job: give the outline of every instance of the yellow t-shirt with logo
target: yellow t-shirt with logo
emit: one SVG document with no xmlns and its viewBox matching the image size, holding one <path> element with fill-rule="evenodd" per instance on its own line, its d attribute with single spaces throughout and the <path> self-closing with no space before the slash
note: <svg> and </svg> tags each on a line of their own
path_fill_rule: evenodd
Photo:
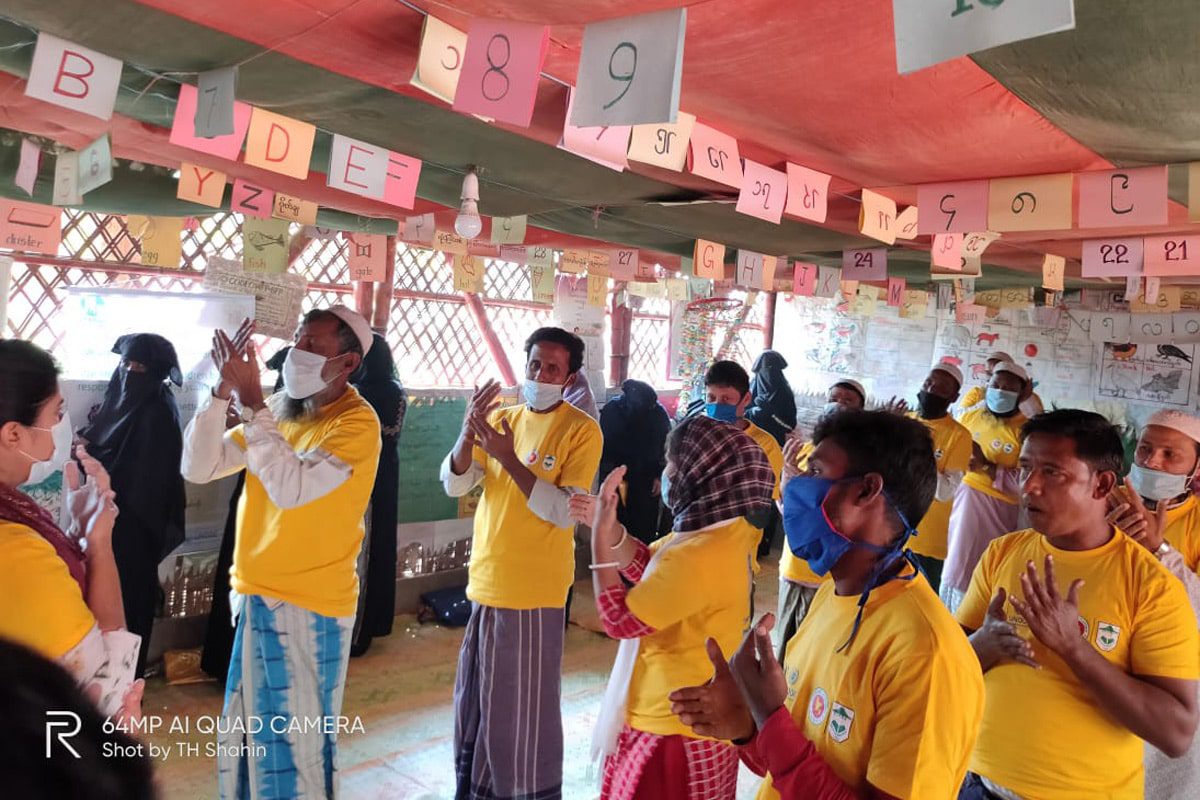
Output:
<svg viewBox="0 0 1200 800">
<path fill-rule="evenodd" d="M 858 608 L 858 596 L 839 596 L 829 581 L 819 588 L 808 616 L 788 645 L 783 666 L 788 685 L 787 705 L 797 725 L 837 775 L 859 794 L 869 785 L 898 798 L 921 800 L 954 800 L 963 779 L 983 711 L 984 685 L 978 660 L 965 635 L 920 574 L 911 580 L 893 580 L 871 591 L 857 636 L 848 648 L 838 652 L 851 633 Z M 759 800 L 779 800 L 769 777 L 758 794 Z"/>
<path fill-rule="evenodd" d="M 1166 516 L 1166 524 L 1163 535 L 1172 548 L 1179 552 L 1188 568 L 1194 572 L 1200 572 L 1200 502 L 1194 494 L 1176 507 L 1168 510 Z"/>
<path fill-rule="evenodd" d="M 984 402 L 986 398 L 986 387 L 977 385 L 968 390 L 966 394 L 962 396 L 959 402 L 959 408 L 967 410 Z M 1038 406 L 1044 405 L 1040 397 L 1039 397 L 1036 392 L 1031 394 L 1030 400 Z"/>
<path fill-rule="evenodd" d="M 816 586 L 828 579 L 828 574 L 824 578 L 816 575 L 804 560 L 795 556 L 788 545 L 785 535 L 779 568 L 780 576 L 792 582 L 810 586 Z M 807 469 L 807 462 L 816 447 L 810 442 L 804 444 L 797 455 L 796 466 L 802 472 Z"/>
<path fill-rule="evenodd" d="M 1014 469 L 1019 465 L 1020 441 L 1020 430 L 1027 418 L 1019 413 L 1007 418 L 997 417 L 984 407 L 965 412 L 959 421 L 969 432 L 988 460 L 1000 467 Z M 968 472 L 963 483 L 989 496 L 1014 504 L 1019 500 L 1016 496 L 1006 494 L 994 488 L 992 479 L 985 471 Z"/>
<path fill-rule="evenodd" d="M 654 633 L 641 638 L 630 686 L 627 716 L 631 728 L 660 735 L 697 736 L 670 711 L 669 694 L 679 688 L 703 684 L 713 675 L 704 644 L 709 637 L 715 638 L 724 653 L 732 653 L 739 645 L 750 623 L 753 561 L 761 532 L 742 518 L 715 529 L 692 534 L 673 544 L 679 534 L 673 534 L 650 545 L 655 550 L 671 545 L 656 562 L 653 571 L 627 592 L 627 607 L 638 619 L 656 629 Z"/>
<path fill-rule="evenodd" d="M 96 622 L 84 599 L 79 585 L 71 576 L 67 566 L 49 542 L 30 527 L 7 521 L 0 521 L 0 586 L 3 590 L 0 606 L 0 638 L 13 640 L 30 648 L 52 660 L 57 660 L 80 643 Z"/>
<path fill-rule="evenodd" d="M 777 501 L 780 497 L 780 483 L 783 466 L 783 456 L 782 449 L 774 437 L 769 433 L 747 420 L 748 426 L 744 433 L 752 439 L 762 448 L 775 475 L 775 486 L 772 499 Z"/>
<path fill-rule="evenodd" d="M 373 409 L 352 386 L 311 419 L 295 421 L 275 420 L 280 433 L 298 454 L 319 450 L 331 454 L 352 468 L 351 477 L 332 491 L 302 506 L 283 510 L 273 503 L 259 478 L 248 470 L 240 504 L 230 585 L 240 593 L 276 598 L 324 616 L 344 617 L 356 614 L 358 593 L 357 561 L 364 535 L 364 517 L 373 488 L 381 450 L 380 423 Z M 243 426 L 232 431 L 232 438 L 243 450 L 246 446 Z"/>
<path fill-rule="evenodd" d="M 574 527 L 557 528 L 531 511 L 526 496 L 500 463 L 476 446 L 473 459 L 484 468 L 483 493 L 476 511 L 467 596 L 473 601 L 490 607 L 523 610 L 564 606 L 574 575 Z M 523 404 L 496 410 L 488 420 L 498 430 L 506 419 L 513 430 L 515 452 L 536 477 L 562 488 L 571 487 L 590 492 L 598 470 L 604 440 L 597 422 L 582 411 L 565 402 L 549 413 L 536 413 Z"/>
<path fill-rule="evenodd" d="M 935 460 L 939 474 L 947 472 L 966 472 L 971 457 L 972 439 L 969 431 L 949 415 L 933 420 L 922 419 L 918 415 L 910 414 L 913 418 L 918 419 L 928 428 L 933 439 Z M 930 557 L 945 560 L 948 550 L 948 524 L 953 500 L 940 501 L 935 498 L 925 516 L 917 526 L 917 535 L 910 540 L 909 547 L 916 553 Z"/>
<path fill-rule="evenodd" d="M 1031 645 L 1041 670 L 1009 661 L 986 672 L 987 702 L 983 723 L 971 763 L 971 770 L 1024 797 L 1078 800 L 1143 797 L 1143 742 L 1102 709 L 1061 659 L 1040 643 L 1010 605 L 1005 608 L 1009 620 Z M 965 628 L 977 629 L 983 625 L 989 601 L 999 587 L 1020 594 L 1020 577 L 1031 559 L 1042 574 L 1045 557 L 1052 554 L 1060 592 L 1064 593 L 1075 579 L 1086 580 L 1079 594 L 1081 635 L 1108 661 L 1129 674 L 1193 680 L 1200 677 L 1200 634 L 1183 585 L 1142 546 L 1118 531 L 1108 543 L 1090 551 L 1066 551 L 1055 548 L 1038 531 L 1026 530 L 1008 534 L 990 543 L 979 564 L 956 616 Z"/>
</svg>

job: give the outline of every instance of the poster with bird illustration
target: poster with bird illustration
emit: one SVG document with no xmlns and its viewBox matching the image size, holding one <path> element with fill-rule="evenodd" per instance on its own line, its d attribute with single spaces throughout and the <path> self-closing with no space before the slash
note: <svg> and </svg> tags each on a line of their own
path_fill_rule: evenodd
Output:
<svg viewBox="0 0 1200 800">
<path fill-rule="evenodd" d="M 1100 346 L 1099 367 L 1095 374 L 1096 390 L 1098 396 L 1171 408 L 1187 408 L 1194 404 L 1197 378 L 1194 364 L 1196 344 L 1105 342 Z"/>
</svg>

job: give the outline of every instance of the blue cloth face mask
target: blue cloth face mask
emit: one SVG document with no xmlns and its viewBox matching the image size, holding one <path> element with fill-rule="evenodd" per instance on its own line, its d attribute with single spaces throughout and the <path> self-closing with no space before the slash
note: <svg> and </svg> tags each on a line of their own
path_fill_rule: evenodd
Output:
<svg viewBox="0 0 1200 800">
<path fill-rule="evenodd" d="M 992 387 L 988 387 L 985 396 L 987 408 L 994 414 L 1005 414 L 1011 412 L 1017 407 L 1019 395 L 1017 392 L 1007 391 Z"/>
<path fill-rule="evenodd" d="M 705 408 L 705 415 L 720 422 L 732 423 L 737 420 L 737 406 L 725 403 L 706 403 Z"/>
<path fill-rule="evenodd" d="M 847 478 L 837 481 L 816 477 L 798 476 L 787 484 L 784 506 L 784 525 L 788 546 L 797 557 L 803 559 L 817 576 L 825 576 L 839 560 L 853 547 L 859 547 L 883 554 L 891 549 L 864 542 L 853 541 L 834 528 L 823 507 L 830 490 L 838 483 L 852 478 Z"/>
<path fill-rule="evenodd" d="M 665 470 L 660 477 L 661 493 L 662 504 L 669 509 L 671 508 L 669 498 L 670 480 Z"/>
</svg>

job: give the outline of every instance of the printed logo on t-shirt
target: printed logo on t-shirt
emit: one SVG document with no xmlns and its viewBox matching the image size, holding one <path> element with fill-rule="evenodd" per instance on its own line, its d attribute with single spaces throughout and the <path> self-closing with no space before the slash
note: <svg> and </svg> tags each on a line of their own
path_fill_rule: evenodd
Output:
<svg viewBox="0 0 1200 800">
<path fill-rule="evenodd" d="M 1008 454 L 1012 454 L 1015 450 L 1014 445 L 1010 442 L 1004 444 L 1002 449 L 1004 453 Z"/>
<path fill-rule="evenodd" d="M 1078 619 L 1080 634 L 1084 640 L 1088 639 L 1090 631 L 1090 626 L 1086 619 L 1081 614 Z"/>
<path fill-rule="evenodd" d="M 797 669 L 792 669 L 788 674 L 787 678 L 788 688 L 788 701 L 794 701 L 797 695 L 797 690 L 795 685 L 799 677 L 799 673 Z"/>
<path fill-rule="evenodd" d="M 809 701 L 807 714 L 809 722 L 816 726 L 822 725 L 825 721 L 829 712 L 829 701 L 827 693 L 822 688 L 818 687 L 813 692 Z"/>
<path fill-rule="evenodd" d="M 992 441 L 991 445 L 991 449 L 995 451 L 1001 449 L 1003 444 L 1001 440 L 997 438 Z"/>
<path fill-rule="evenodd" d="M 1121 632 L 1121 627 L 1101 621 L 1097 625 L 1097 631 L 1095 641 L 1100 650 L 1107 652 L 1112 651 L 1117 645 Z"/>
<path fill-rule="evenodd" d="M 941 461 L 944 455 L 943 449 L 937 448 L 934 452 L 935 457 L 935 461 Z"/>
<path fill-rule="evenodd" d="M 845 742 L 849 735 L 854 716 L 854 711 L 836 702 L 833 705 L 829 724 L 827 729 L 831 739 L 836 742 Z"/>
<path fill-rule="evenodd" d="M 531 449 L 531 450 L 525 459 L 526 464 L 530 466 L 536 464 L 539 458 L 539 455 L 536 449 Z"/>
<path fill-rule="evenodd" d="M 552 470 L 556 462 L 556 457 L 553 455 L 546 455 L 542 462 L 542 466 L 543 470 L 548 471 Z"/>
</svg>

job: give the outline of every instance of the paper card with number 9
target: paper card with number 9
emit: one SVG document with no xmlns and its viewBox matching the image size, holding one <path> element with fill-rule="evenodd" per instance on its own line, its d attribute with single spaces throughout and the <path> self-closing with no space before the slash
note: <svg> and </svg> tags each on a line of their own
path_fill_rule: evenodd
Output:
<svg viewBox="0 0 1200 800">
<path fill-rule="evenodd" d="M 469 26 L 466 50 L 453 104 L 454 111 L 477 114 L 520 127 L 530 127 L 541 70 L 547 52 L 549 28 L 538 24 L 481 18 L 474 18 Z"/>
</svg>

